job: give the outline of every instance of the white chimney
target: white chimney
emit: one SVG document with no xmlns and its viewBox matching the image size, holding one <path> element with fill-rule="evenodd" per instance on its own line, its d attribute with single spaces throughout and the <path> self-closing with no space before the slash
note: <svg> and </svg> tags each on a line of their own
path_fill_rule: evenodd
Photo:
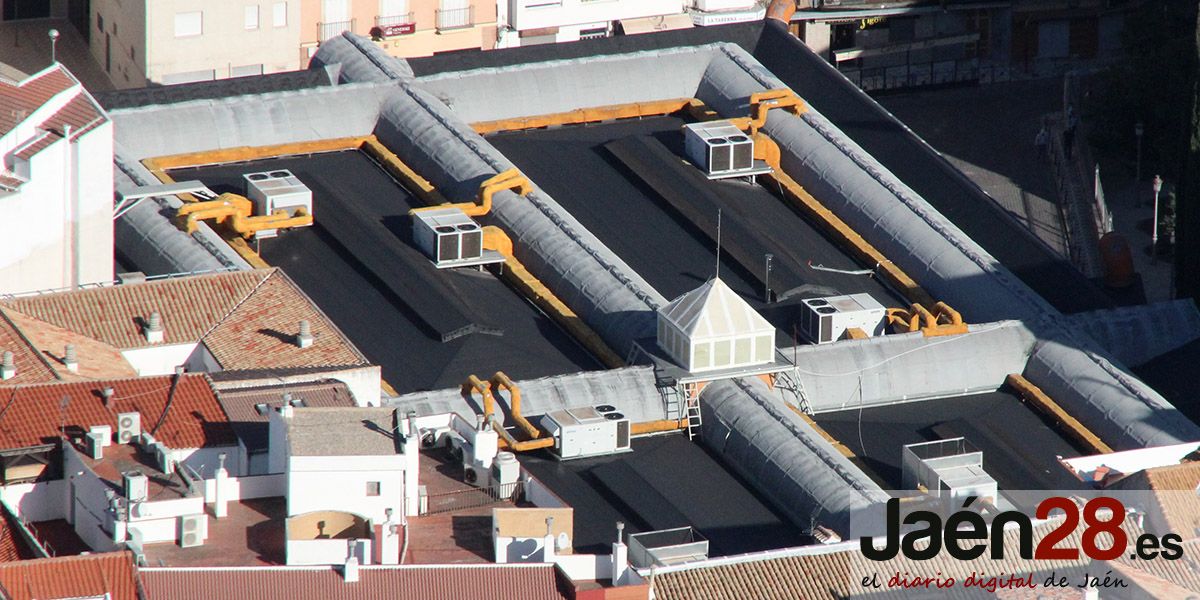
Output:
<svg viewBox="0 0 1200 600">
<path fill-rule="evenodd" d="M 349 555 L 344 565 L 343 571 L 344 581 L 348 583 L 359 582 L 359 561 L 357 557 L 357 552 L 358 540 L 351 538 L 348 542 Z"/>
<path fill-rule="evenodd" d="M 613 585 L 623 585 L 629 567 L 628 556 L 628 548 L 623 542 L 623 535 L 624 523 L 619 521 L 616 523 L 617 529 L 617 540 L 612 546 L 612 552 L 611 556 L 612 564 L 612 581 Z"/>
<path fill-rule="evenodd" d="M 299 323 L 299 332 L 296 338 L 297 345 L 301 348 L 307 348 L 313 345 L 314 341 L 314 338 L 311 332 L 311 323 L 307 320 L 301 320 Z"/>
<path fill-rule="evenodd" d="M 77 347 L 73 344 L 66 344 L 65 349 L 63 363 L 69 372 L 74 373 L 78 373 L 79 369 L 79 363 L 77 353 Z"/>
<path fill-rule="evenodd" d="M 4 351 L 2 357 L 0 360 L 0 380 L 8 380 L 16 376 L 16 369 L 14 361 L 14 354 L 10 351 Z"/>
<path fill-rule="evenodd" d="M 543 541 L 543 562 L 547 563 L 554 562 L 555 552 L 555 537 L 553 531 L 554 516 L 546 517 L 546 534 Z"/>
<path fill-rule="evenodd" d="M 144 328 L 144 335 L 147 341 L 153 344 L 162 343 L 164 339 L 164 330 L 160 313 L 154 310 L 150 315 Z"/>
</svg>

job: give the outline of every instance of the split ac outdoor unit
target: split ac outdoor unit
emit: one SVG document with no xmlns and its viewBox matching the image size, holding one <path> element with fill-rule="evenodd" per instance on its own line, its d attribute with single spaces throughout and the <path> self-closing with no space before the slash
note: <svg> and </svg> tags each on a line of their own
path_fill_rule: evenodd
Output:
<svg viewBox="0 0 1200 600">
<path fill-rule="evenodd" d="M 180 517 L 179 545 L 184 548 L 196 547 L 203 545 L 206 535 L 206 528 L 207 524 L 205 515 L 190 515 Z"/>
<path fill-rule="evenodd" d="M 123 489 L 125 497 L 131 502 L 140 502 L 146 500 L 148 496 L 148 479 L 146 475 L 138 471 L 128 471 L 123 474 Z"/>
<path fill-rule="evenodd" d="M 710 176 L 730 174 L 734 175 L 754 168 L 753 154 L 754 146 L 752 139 L 735 126 L 726 121 L 688 124 L 684 126 L 685 150 L 690 160 Z"/>
<path fill-rule="evenodd" d="M 136 412 L 118 413 L 117 436 L 118 443 L 123 444 L 133 443 L 141 434 L 140 413 Z"/>
<path fill-rule="evenodd" d="M 459 209 L 455 208 L 438 208 L 413 212 L 413 238 L 422 251 L 431 259 L 438 268 L 479 265 L 503 262 L 503 258 L 498 252 L 483 250 L 483 230 L 478 224 Z"/>
<path fill-rule="evenodd" d="M 600 407 L 588 406 L 552 411 L 542 417 L 542 425 L 557 441 L 556 448 L 559 458 L 564 459 L 611 454 L 630 450 L 630 420 L 607 404 Z M 612 409 L 601 412 L 599 408 Z"/>
<path fill-rule="evenodd" d="M 94 460 L 100 460 L 103 456 L 103 448 L 104 444 L 102 439 L 102 435 L 95 432 L 88 432 L 84 437 L 85 448 L 88 456 Z"/>
<path fill-rule="evenodd" d="M 244 174 L 246 197 L 253 201 L 255 206 L 255 215 L 264 216 L 273 214 L 277 210 L 287 210 L 293 217 L 298 209 L 303 208 L 309 214 L 313 214 L 313 206 L 312 191 L 305 185 L 290 171 L 283 169 L 270 171 Z"/>
<path fill-rule="evenodd" d="M 843 296 L 805 299 L 802 304 L 803 313 L 800 318 L 801 330 L 806 338 L 817 344 L 825 344 L 841 339 L 848 328 L 859 328 L 868 336 L 877 336 L 883 333 L 886 322 L 886 309 L 866 293 Z"/>
</svg>

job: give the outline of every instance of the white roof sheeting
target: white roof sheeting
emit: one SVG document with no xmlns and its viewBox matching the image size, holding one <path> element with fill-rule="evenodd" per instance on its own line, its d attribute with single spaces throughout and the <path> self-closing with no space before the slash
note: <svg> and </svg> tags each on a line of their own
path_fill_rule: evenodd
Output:
<svg viewBox="0 0 1200 600">
<path fill-rule="evenodd" d="M 659 314 L 692 340 L 718 338 L 727 338 L 766 334 L 774 335 L 774 327 L 721 280 L 715 277 L 699 287 L 679 297 L 659 310 Z"/>
</svg>

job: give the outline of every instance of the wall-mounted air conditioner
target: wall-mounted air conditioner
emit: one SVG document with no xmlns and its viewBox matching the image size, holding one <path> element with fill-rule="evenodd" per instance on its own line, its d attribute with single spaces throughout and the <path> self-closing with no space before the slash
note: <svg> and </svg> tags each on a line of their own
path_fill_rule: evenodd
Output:
<svg viewBox="0 0 1200 600">
<path fill-rule="evenodd" d="M 559 458 L 566 459 L 610 454 L 630 450 L 630 422 L 624 415 L 607 405 L 601 405 L 606 409 L 603 413 L 594 406 L 588 406 L 552 411 L 542 417 L 541 424 L 556 440 L 555 450 Z"/>
<path fill-rule="evenodd" d="M 483 230 L 478 224 L 459 209 L 448 207 L 413 212 L 413 237 L 417 245 L 434 263 L 438 268 L 473 266 L 504 262 L 504 257 L 497 252 L 483 249 Z"/>
<path fill-rule="evenodd" d="M 862 294 L 806 299 L 802 301 L 801 330 L 805 337 L 814 343 L 822 344 L 840 340 L 849 328 L 858 328 L 871 337 L 883 334 L 886 323 L 886 309 L 868 294 Z"/>
<path fill-rule="evenodd" d="M 738 176 L 757 173 L 753 159 L 754 149 L 753 140 L 738 128 L 726 121 L 718 121 L 688 124 L 684 126 L 685 151 L 689 159 L 709 176 L 716 177 L 724 175 L 731 176 Z"/>
<path fill-rule="evenodd" d="M 124 495 L 129 502 L 140 502 L 146 500 L 148 496 L 148 478 L 145 474 L 138 471 L 128 471 L 123 474 L 123 489 Z"/>
<path fill-rule="evenodd" d="M 136 412 L 129 412 L 125 413 L 119 413 L 117 417 L 117 442 L 121 444 L 126 444 L 135 442 L 137 437 L 141 435 L 140 417 L 140 413 Z"/>
<path fill-rule="evenodd" d="M 278 210 L 284 210 L 291 216 L 295 216 L 301 208 L 308 214 L 313 215 L 313 198 L 311 190 L 305 185 L 290 170 L 277 170 L 244 174 L 246 195 L 254 204 L 256 216 L 265 216 L 273 214 Z M 277 230 L 264 230 L 257 233 L 258 238 L 275 237 Z"/>
</svg>

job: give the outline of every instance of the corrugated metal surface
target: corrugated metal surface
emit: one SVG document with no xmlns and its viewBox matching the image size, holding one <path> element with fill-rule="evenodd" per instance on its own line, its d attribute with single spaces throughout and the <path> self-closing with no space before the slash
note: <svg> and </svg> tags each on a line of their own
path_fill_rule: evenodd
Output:
<svg viewBox="0 0 1200 600">
<path fill-rule="evenodd" d="M 1159 356 L 1182 346 L 1200 337 L 1200 312 L 1194 303 L 1186 300 L 1177 300 L 1144 305 L 1079 313 L 1067 316 L 1071 325 L 1089 335 L 1111 354 L 1127 366 L 1138 367 Z"/>
<path fill-rule="evenodd" d="M 474 567 L 359 567 L 359 582 L 347 583 L 339 571 L 329 568 L 172 569 L 168 568 L 144 568 L 139 572 L 148 600 L 274 600 L 282 597 L 291 600 L 498 600 L 562 600 L 553 565 L 498 565 Z"/>
</svg>

